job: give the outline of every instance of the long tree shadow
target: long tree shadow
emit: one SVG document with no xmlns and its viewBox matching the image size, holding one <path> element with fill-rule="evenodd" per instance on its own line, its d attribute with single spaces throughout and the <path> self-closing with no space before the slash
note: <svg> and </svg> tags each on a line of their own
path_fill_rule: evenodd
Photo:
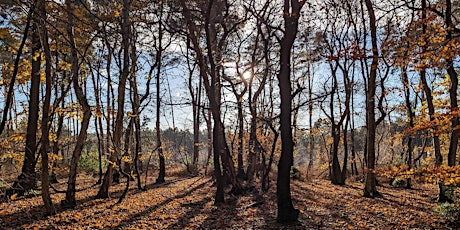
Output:
<svg viewBox="0 0 460 230">
<path fill-rule="evenodd" d="M 237 199 L 236 197 L 226 198 L 226 203 L 217 205 L 211 207 L 211 209 L 205 210 L 202 214 L 208 216 L 200 223 L 199 229 L 235 229 L 232 225 L 235 220 L 239 220 L 237 213 L 237 208 L 236 203 Z M 176 228 L 171 228 L 174 229 Z"/>
<path fill-rule="evenodd" d="M 136 194 L 141 193 L 148 190 L 167 186 L 171 184 L 174 184 L 191 178 L 176 178 L 172 180 L 167 180 L 166 182 L 162 183 L 157 183 L 153 182 L 144 186 L 143 190 L 139 190 L 137 186 L 131 185 L 128 190 L 128 197 L 130 193 L 131 194 Z M 119 184 L 123 186 L 111 192 L 110 197 L 111 198 L 119 198 L 122 194 L 124 192 L 125 180 L 121 183 Z M 103 200 L 106 198 L 102 199 Z"/>
<path fill-rule="evenodd" d="M 321 211 L 318 210 L 314 212 L 307 211 L 312 218 L 329 220 L 329 225 L 324 226 L 322 221 L 318 221 L 319 225 L 318 228 L 332 228 L 331 224 L 342 223 L 344 222 L 356 227 L 361 223 L 357 222 L 361 219 L 350 218 L 350 215 L 372 215 L 375 221 L 379 223 L 387 223 L 388 228 L 394 227 L 399 221 L 404 222 L 401 217 L 374 207 L 373 204 L 375 204 L 379 207 L 385 207 L 389 210 L 405 210 L 408 212 L 425 212 L 429 211 L 425 205 L 421 205 L 420 198 L 414 197 L 409 192 L 406 203 L 401 201 L 406 197 L 397 196 L 385 190 L 382 190 L 383 198 L 368 199 L 358 195 L 362 188 L 350 185 L 342 186 L 348 189 L 336 194 L 333 189 L 328 189 L 323 186 L 317 186 L 316 188 L 324 191 L 324 193 L 319 194 L 307 186 L 300 183 L 294 183 L 294 190 L 298 197 L 302 197 L 302 199 L 310 205 L 321 203 Z M 352 206 L 346 200 L 357 201 Z M 409 218 L 418 219 L 417 214 Z M 421 226 L 405 226 L 408 228 L 419 227 Z M 419 202 L 414 202 L 416 200 Z"/>
<path fill-rule="evenodd" d="M 0 215 L 0 229 L 4 229 L 8 228 L 15 229 L 20 229 L 22 225 L 29 225 L 38 222 L 47 218 L 48 217 L 44 212 L 45 208 L 42 204 L 41 205 L 37 205 L 29 207 L 20 211 L 11 214 Z M 85 208 L 89 208 L 105 202 L 103 200 L 99 201 L 93 201 L 94 199 L 91 197 L 84 198 L 86 199 L 77 200 L 77 203 L 81 204 L 86 203 Z M 56 215 L 66 210 L 61 208 L 58 203 L 55 204 L 56 210 Z M 93 202 L 87 203 L 92 200 Z"/>
<path fill-rule="evenodd" d="M 193 185 L 201 179 L 199 179 L 192 184 L 191 184 L 189 188 L 183 190 L 184 192 L 173 197 L 168 198 L 162 202 L 155 205 L 143 211 L 130 215 L 127 220 L 124 221 L 117 225 L 112 225 L 113 230 L 114 229 L 121 229 L 127 227 L 128 227 L 133 223 L 140 220 L 143 217 L 154 211 L 159 208 L 175 200 L 176 199 L 180 199 L 185 197 L 202 188 L 207 184 L 208 184 L 211 179 L 206 180 L 204 181 L 192 188 Z"/>
<path fill-rule="evenodd" d="M 38 222 L 47 218 L 47 217 L 44 213 L 44 207 L 41 203 L 40 205 L 30 206 L 23 209 L 17 212 L 8 214 L 0 215 L 0 229 L 10 228 L 13 229 L 18 229 L 22 226 L 29 225 Z M 105 199 L 96 199 L 92 196 L 88 196 L 83 199 L 76 200 L 77 206 L 76 208 L 81 210 L 85 209 L 89 209 L 93 207 L 102 204 L 108 201 Z M 160 187 L 179 182 L 186 179 L 180 178 L 176 178 L 178 179 L 167 181 L 166 183 L 160 184 L 151 183 L 146 186 L 147 189 L 152 189 Z M 123 192 L 123 188 L 118 188 L 112 192 L 112 198 L 117 198 Z M 56 215 L 67 210 L 62 208 L 60 208 L 59 201 L 55 203 L 56 211 Z M 30 199 L 39 199 L 39 195 L 37 196 L 23 197 L 15 201 Z M 133 191 L 133 194 L 135 194 L 143 191 L 137 189 L 137 187 L 132 187 L 128 190 Z M 85 187 L 77 192 L 83 192 L 89 189 L 94 188 L 94 186 L 89 187 Z M 70 224 L 65 221 L 67 220 L 61 220 L 63 221 L 56 224 L 63 225 Z"/>
<path fill-rule="evenodd" d="M 188 211 L 185 213 L 179 218 L 178 218 L 176 222 L 168 227 L 170 229 L 183 229 L 190 228 L 190 226 L 188 226 L 193 218 L 196 217 L 197 213 L 201 213 L 201 212 L 204 208 L 206 204 L 207 203 L 211 201 L 211 200 L 210 196 L 199 201 L 189 203 L 181 204 L 183 208 L 188 208 Z"/>
</svg>

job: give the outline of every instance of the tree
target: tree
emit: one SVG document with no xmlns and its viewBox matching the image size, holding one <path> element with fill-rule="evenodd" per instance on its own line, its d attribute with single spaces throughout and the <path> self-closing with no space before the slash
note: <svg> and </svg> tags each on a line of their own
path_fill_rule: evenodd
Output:
<svg viewBox="0 0 460 230">
<path fill-rule="evenodd" d="M 40 151 L 41 159 L 41 163 L 42 173 L 41 177 L 42 187 L 42 197 L 44 204 L 46 214 L 50 215 L 56 212 L 55 208 L 50 196 L 49 185 L 50 187 L 49 174 L 48 155 L 50 148 L 49 134 L 50 134 L 50 116 L 51 93 L 52 89 L 51 80 L 52 77 L 51 72 L 51 53 L 48 38 L 48 32 L 45 22 L 46 16 L 47 14 L 44 0 L 39 0 L 41 1 L 37 2 L 40 18 L 41 39 L 44 53 L 45 55 L 45 95 L 43 105 L 43 113 L 41 123 L 41 133 L 42 139 Z"/>
<path fill-rule="evenodd" d="M 78 163 L 86 141 L 87 133 L 91 116 L 91 108 L 87 100 L 85 93 L 80 85 L 79 72 L 79 63 L 77 47 L 76 48 L 74 33 L 74 21 L 75 13 L 74 9 L 75 3 L 73 0 L 66 0 L 65 5 L 66 3 L 67 17 L 68 18 L 67 25 L 67 33 L 71 50 L 71 70 L 73 87 L 78 101 L 83 110 L 83 116 L 80 131 L 76 141 L 72 156 L 66 196 L 65 200 L 62 201 L 62 206 L 72 208 L 76 206 L 75 194 L 76 190 L 76 180 Z"/>
<path fill-rule="evenodd" d="M 15 63 L 14 72 L 10 84 L 4 111 L 3 123 L 6 122 L 6 116 L 12 95 L 16 77 L 18 70 L 19 60 L 25 43 L 32 18 L 33 18 L 31 46 L 32 65 L 31 76 L 31 83 L 29 101 L 29 109 L 24 156 L 24 160 L 21 172 L 14 184 L 11 191 L 7 191 L 7 195 L 17 194 L 22 195 L 27 191 L 34 188 L 36 181 L 35 167 L 36 163 L 35 158 L 37 151 L 37 135 L 39 115 L 39 99 L 40 79 L 41 59 L 41 55 L 39 52 L 41 48 L 40 36 L 38 32 L 39 22 L 40 19 L 38 13 L 34 13 L 35 9 L 35 2 L 30 7 L 23 39 L 19 48 Z M 0 134 L 4 130 L 1 127 Z"/>
<path fill-rule="evenodd" d="M 157 148 L 160 166 L 159 164 L 159 173 L 157 178 L 156 183 L 160 184 L 165 182 L 165 158 L 163 152 L 163 148 L 161 140 L 160 121 L 160 109 L 161 105 L 160 88 L 161 90 L 160 84 L 160 80 L 161 74 L 163 48 L 162 44 L 163 36 L 163 27 L 162 23 L 163 13 L 163 0 L 160 3 L 159 13 L 158 30 L 159 39 L 158 37 L 158 48 L 156 56 L 157 71 L 156 76 L 156 128 L 156 138 Z"/>
<path fill-rule="evenodd" d="M 194 21 L 190 10 L 186 5 L 184 1 L 181 0 L 182 14 L 186 22 L 189 37 L 196 56 L 200 72 L 200 77 L 202 77 L 209 103 L 213 121 L 213 150 L 214 166 L 217 188 L 215 199 L 215 203 L 224 203 L 224 187 L 226 182 L 232 185 L 232 190 L 236 193 L 240 193 L 242 189 L 240 184 L 237 180 L 232 158 L 231 158 L 228 146 L 226 141 L 225 130 L 221 115 L 221 78 L 218 63 L 222 63 L 222 52 L 221 48 L 225 43 L 227 37 L 230 33 L 235 31 L 237 27 L 232 27 L 231 30 L 227 29 L 218 39 L 217 21 L 218 17 L 222 17 L 222 14 L 229 10 L 224 2 L 210 0 L 205 6 L 204 13 L 205 45 L 206 56 L 199 42 L 200 34 Z M 222 21 L 219 26 L 226 26 Z"/>
<path fill-rule="evenodd" d="M 331 84 L 329 104 L 329 113 L 322 107 L 321 107 L 324 112 L 330 121 L 331 126 L 332 148 L 331 146 L 330 160 L 332 163 L 330 167 L 330 178 L 332 183 L 338 185 L 345 185 L 348 159 L 348 145 L 347 141 L 348 124 L 350 116 L 350 107 L 352 91 L 352 80 L 349 73 L 354 64 L 353 45 L 348 43 L 348 41 L 353 41 L 350 29 L 353 19 L 351 15 L 347 13 L 346 8 L 351 7 L 348 5 L 333 5 L 326 8 L 327 18 L 331 21 L 327 23 L 326 31 L 323 36 L 325 40 L 326 54 L 327 62 L 331 71 Z M 338 155 L 342 134 L 343 133 L 343 164 L 341 167 Z M 343 14 L 347 15 L 346 21 L 339 21 Z M 340 92 L 339 89 L 343 89 L 345 96 Z M 345 12 L 343 12 L 341 7 L 345 7 Z M 336 111 L 338 106 L 339 112 Z M 338 78 L 342 75 L 342 79 Z"/>
<path fill-rule="evenodd" d="M 261 105 L 261 96 L 266 86 L 267 81 L 269 77 L 271 68 L 270 49 L 272 43 L 269 36 L 272 30 L 268 23 L 270 15 L 270 10 L 275 9 L 270 7 L 270 1 L 266 1 L 261 10 L 257 9 L 253 3 L 248 9 L 256 19 L 256 28 L 257 32 L 255 36 L 251 55 L 250 76 L 248 82 L 248 106 L 251 114 L 248 146 L 249 152 L 247 159 L 247 163 L 246 178 L 248 179 L 248 183 L 251 183 L 260 163 L 260 155 L 265 158 L 264 150 L 257 134 L 260 116 L 257 108 L 260 103 Z M 267 191 L 270 181 L 268 177 L 271 169 L 272 160 L 266 166 L 266 162 L 263 160 L 264 167 L 262 178 L 262 190 Z M 261 64 L 263 66 L 261 76 L 257 87 L 256 74 L 256 67 Z M 271 122 L 267 122 L 274 132 L 276 137 L 273 141 L 273 146 L 276 146 L 278 137 L 278 133 L 273 126 Z M 272 148 L 271 156 L 273 156 L 275 148 Z M 258 54 L 260 49 L 262 49 L 261 54 Z"/>
<path fill-rule="evenodd" d="M 365 3 L 369 19 L 369 28 L 371 36 L 372 56 L 372 60 L 370 68 L 370 72 L 368 77 L 366 97 L 366 117 L 367 137 L 366 141 L 367 161 L 368 166 L 365 179 L 364 196 L 370 198 L 381 196 L 376 187 L 376 176 L 374 171 L 375 167 L 375 154 L 376 128 L 377 124 L 375 116 L 375 105 L 377 72 L 379 60 L 379 50 L 377 40 L 377 31 L 376 18 L 372 1 L 370 0 L 365 0 Z"/>
<path fill-rule="evenodd" d="M 297 221 L 299 210 L 295 209 L 292 203 L 290 188 L 290 175 L 291 167 L 293 164 L 293 149 L 294 145 L 293 141 L 291 125 L 291 112 L 292 92 L 290 75 L 291 77 L 291 49 L 294 43 L 297 34 L 300 15 L 301 10 L 305 3 L 305 1 L 292 0 L 285 0 L 283 9 L 284 27 L 284 35 L 281 40 L 280 59 L 280 68 L 278 76 L 279 86 L 281 101 L 280 107 L 281 107 L 280 121 L 281 139 L 282 150 L 280 159 L 278 165 L 277 192 L 278 216 L 277 221 L 282 223 L 287 222 Z"/>
<path fill-rule="evenodd" d="M 193 81 L 194 77 L 194 73 L 196 66 L 196 62 L 191 63 L 189 56 L 189 52 L 191 49 L 190 44 L 191 43 L 187 42 L 187 48 L 186 53 L 187 65 L 189 73 L 188 80 L 188 89 L 190 94 L 192 106 L 193 126 L 193 137 L 194 143 L 192 161 L 191 166 L 187 165 L 189 173 L 196 174 L 198 171 L 198 165 L 200 145 L 199 134 L 200 136 L 200 109 L 202 98 L 201 100 L 202 92 L 202 80 L 201 76 L 198 76 L 199 80 L 198 82 L 198 86 L 194 88 Z"/>
<path fill-rule="evenodd" d="M 460 135 L 460 130 L 458 127 L 460 123 L 458 116 L 459 109 L 458 102 L 458 75 L 454 65 L 454 61 L 456 54 L 450 54 L 446 59 L 447 70 L 450 80 L 450 87 L 449 91 L 450 101 L 450 111 L 453 117 L 451 123 L 452 132 L 450 138 L 449 150 L 448 155 L 448 166 L 456 166 L 458 144 Z M 453 22 L 453 17 L 452 13 L 453 9 L 451 0 L 446 0 L 445 17 L 446 31 L 447 29 L 446 40 L 449 43 L 453 43 L 454 32 L 455 26 Z"/>
<path fill-rule="evenodd" d="M 109 189 L 111 185 L 112 181 L 112 175 L 114 166 L 118 163 L 118 158 L 119 154 L 122 150 L 121 140 L 123 128 L 125 94 L 126 82 L 130 72 L 130 46 L 131 24 L 129 16 L 132 0 L 123 0 L 121 17 L 121 33 L 122 37 L 123 59 L 122 73 L 121 74 L 119 80 L 117 92 L 118 92 L 117 97 L 117 111 L 115 123 L 115 128 L 113 134 L 113 143 L 114 149 L 110 156 L 109 161 L 110 161 L 101 186 L 96 197 L 99 198 L 109 198 Z"/>
</svg>

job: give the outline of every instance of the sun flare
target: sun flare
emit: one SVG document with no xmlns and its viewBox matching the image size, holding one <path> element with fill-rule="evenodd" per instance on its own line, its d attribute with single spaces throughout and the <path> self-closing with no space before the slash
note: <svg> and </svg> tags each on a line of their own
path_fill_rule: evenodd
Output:
<svg viewBox="0 0 460 230">
<path fill-rule="evenodd" d="M 243 78 L 246 80 L 250 79 L 252 76 L 251 72 L 249 71 L 247 71 L 243 73 Z"/>
</svg>

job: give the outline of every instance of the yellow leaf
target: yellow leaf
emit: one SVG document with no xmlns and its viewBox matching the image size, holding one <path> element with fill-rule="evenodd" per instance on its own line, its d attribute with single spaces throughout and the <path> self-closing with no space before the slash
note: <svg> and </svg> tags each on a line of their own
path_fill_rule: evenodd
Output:
<svg viewBox="0 0 460 230">
<path fill-rule="evenodd" d="M 121 160 L 123 161 L 121 162 L 131 162 L 132 160 L 130 156 L 123 156 Z"/>
<path fill-rule="evenodd" d="M 8 33 L 9 35 L 9 29 L 7 28 L 0 28 L 0 38 L 1 38 L 5 37 Z"/>
<path fill-rule="evenodd" d="M 17 198 L 17 194 L 16 193 L 12 195 L 11 194 L 10 200 L 15 200 Z"/>
</svg>

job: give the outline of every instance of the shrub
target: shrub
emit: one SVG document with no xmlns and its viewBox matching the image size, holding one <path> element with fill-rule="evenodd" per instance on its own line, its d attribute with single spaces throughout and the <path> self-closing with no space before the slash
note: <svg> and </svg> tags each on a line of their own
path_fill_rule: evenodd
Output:
<svg viewBox="0 0 460 230">
<path fill-rule="evenodd" d="M 436 212 L 440 215 L 445 219 L 450 222 L 458 222 L 460 218 L 460 205 L 457 203 L 444 203 L 442 204 L 437 206 L 434 210 Z"/>
<path fill-rule="evenodd" d="M 293 166 L 291 168 L 290 175 L 291 173 L 291 178 L 294 180 L 300 180 L 301 178 L 301 173 L 299 169 Z"/>
<path fill-rule="evenodd" d="M 80 160 L 78 164 L 79 168 L 84 171 L 88 173 L 98 173 L 99 171 L 99 159 L 98 154 L 97 152 L 93 152 L 83 151 Z M 107 165 L 107 160 L 103 158 L 102 161 L 102 166 L 104 169 Z"/>
<path fill-rule="evenodd" d="M 399 178 L 397 178 L 393 180 L 392 185 L 395 188 L 406 188 L 407 186 L 407 179 Z"/>
</svg>

